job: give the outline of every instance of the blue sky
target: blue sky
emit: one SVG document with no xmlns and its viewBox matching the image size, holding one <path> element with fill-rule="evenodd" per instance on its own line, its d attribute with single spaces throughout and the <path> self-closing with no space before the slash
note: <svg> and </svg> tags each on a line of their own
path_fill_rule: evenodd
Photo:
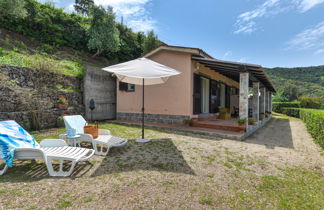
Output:
<svg viewBox="0 0 324 210">
<path fill-rule="evenodd" d="M 136 31 L 147 31 L 153 29 L 161 40 L 171 45 L 175 45 L 201 48 L 216 58 L 226 60 L 260 64 L 266 67 L 289 67 L 319 65 L 324 65 L 324 0 L 199 0 L 95 0 L 95 3 L 105 6 L 109 5 L 113 6 L 117 14 L 117 20 L 124 16 L 124 23 Z M 52 0 L 57 7 L 63 7 L 66 11 L 73 12 L 73 6 L 74 0 Z"/>
</svg>

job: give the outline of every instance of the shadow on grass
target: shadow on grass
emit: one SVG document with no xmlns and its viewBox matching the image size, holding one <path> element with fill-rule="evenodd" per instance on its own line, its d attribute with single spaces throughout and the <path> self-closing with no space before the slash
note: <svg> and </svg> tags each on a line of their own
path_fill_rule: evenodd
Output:
<svg viewBox="0 0 324 210">
<path fill-rule="evenodd" d="M 293 145 L 292 130 L 290 124 L 290 120 L 286 118 L 281 118 L 277 116 L 275 116 L 262 128 L 258 130 L 244 141 L 248 143 L 249 143 L 265 145 L 268 148 L 273 149 L 276 147 L 281 147 L 292 148 L 295 146 Z"/>
<path fill-rule="evenodd" d="M 4 175 L 0 176 L 0 183 L 3 182 L 31 182 L 46 178 L 55 178 L 59 179 L 66 178 L 71 179 L 78 178 L 83 176 L 89 171 L 90 171 L 93 166 L 93 164 L 87 161 L 85 162 L 81 162 L 76 165 L 72 174 L 70 177 L 50 177 L 48 173 L 47 168 L 44 162 L 43 161 L 27 160 L 25 161 L 15 161 L 13 167 L 9 168 L 8 169 L 6 173 Z M 59 166 L 58 164 L 54 164 L 54 170 L 58 170 Z M 63 170 L 68 170 L 70 166 L 66 165 Z M 4 165 L 1 165 L 0 167 L 2 170 L 3 166 Z M 29 164 L 27 163 L 25 162 L 29 162 Z"/>
<path fill-rule="evenodd" d="M 134 140 L 130 140 L 126 146 L 121 148 L 114 148 L 109 152 L 107 157 L 102 161 L 100 166 L 95 171 L 92 176 L 99 176 L 99 175 L 138 170 L 165 171 L 177 173 L 181 173 L 194 175 L 195 173 L 187 163 L 182 154 L 173 143 L 171 139 L 152 139 L 152 141 L 147 143 L 138 143 Z"/>
</svg>

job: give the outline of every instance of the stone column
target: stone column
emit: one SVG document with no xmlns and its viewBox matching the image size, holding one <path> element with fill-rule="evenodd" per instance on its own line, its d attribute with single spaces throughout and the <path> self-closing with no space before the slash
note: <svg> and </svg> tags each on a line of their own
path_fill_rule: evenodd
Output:
<svg viewBox="0 0 324 210">
<path fill-rule="evenodd" d="M 260 113 L 266 114 L 265 113 L 265 105 L 266 105 L 265 101 L 266 95 L 266 87 L 265 89 L 264 87 L 260 89 Z"/>
<path fill-rule="evenodd" d="M 253 111 L 253 117 L 256 121 L 257 123 L 259 120 L 259 89 L 260 83 L 258 82 L 253 82 L 253 103 L 252 107 Z"/>
<path fill-rule="evenodd" d="M 239 117 L 242 119 L 246 119 L 246 129 L 248 125 L 248 99 L 249 81 L 249 73 L 247 72 L 241 72 L 240 75 L 240 84 L 239 107 Z"/>
<path fill-rule="evenodd" d="M 270 111 L 270 91 L 267 90 L 266 93 L 267 93 L 266 96 L 266 112 Z"/>
<path fill-rule="evenodd" d="M 270 107 L 269 111 L 272 112 L 272 92 L 270 92 L 270 99 L 269 97 L 270 103 Z"/>
</svg>

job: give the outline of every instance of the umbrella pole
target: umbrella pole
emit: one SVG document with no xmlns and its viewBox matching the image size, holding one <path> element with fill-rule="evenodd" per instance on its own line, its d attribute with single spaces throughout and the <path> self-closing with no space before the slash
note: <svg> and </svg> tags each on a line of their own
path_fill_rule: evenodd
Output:
<svg viewBox="0 0 324 210">
<path fill-rule="evenodd" d="M 143 84 L 142 91 L 142 139 L 144 139 L 144 77 L 143 79 L 143 83 L 142 86 Z"/>
</svg>

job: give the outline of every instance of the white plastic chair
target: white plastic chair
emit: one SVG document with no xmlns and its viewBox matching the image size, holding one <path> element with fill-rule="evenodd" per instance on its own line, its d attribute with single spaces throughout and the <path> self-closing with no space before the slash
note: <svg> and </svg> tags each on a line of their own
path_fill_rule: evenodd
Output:
<svg viewBox="0 0 324 210">
<path fill-rule="evenodd" d="M 64 116 L 64 120 L 66 128 L 71 127 L 76 130 L 76 134 L 81 136 L 79 137 L 78 142 L 91 142 L 96 155 L 106 156 L 111 148 L 114 147 L 122 147 L 126 145 L 128 141 L 127 139 L 121 138 L 114 136 L 112 136 L 109 130 L 103 129 L 99 129 L 98 133 L 99 135 L 98 137 L 94 139 L 92 135 L 84 133 L 83 130 L 83 126 L 88 124 L 87 123 L 84 118 L 80 115 L 73 115 L 69 116 Z M 62 134 L 58 137 L 62 139 L 67 139 L 67 135 L 66 134 Z"/>
<path fill-rule="evenodd" d="M 43 139 L 40 144 L 40 148 L 17 148 L 15 152 L 15 159 L 19 160 L 23 160 L 44 159 L 48 172 L 50 176 L 60 176 L 65 177 L 71 175 L 77 162 L 90 160 L 89 159 L 93 156 L 95 151 L 93 149 L 89 149 L 77 147 L 72 147 L 68 146 L 64 140 L 60 139 Z M 57 160 L 61 162 L 59 164 L 59 168 L 56 172 L 53 167 L 53 160 Z M 63 170 L 63 166 L 66 161 L 71 163 L 70 169 L 66 171 Z M 6 164 L 3 169 L 0 170 L 0 175 L 2 175 L 7 171 L 8 167 Z M 1 158 L 1 151 L 0 156 Z"/>
</svg>

